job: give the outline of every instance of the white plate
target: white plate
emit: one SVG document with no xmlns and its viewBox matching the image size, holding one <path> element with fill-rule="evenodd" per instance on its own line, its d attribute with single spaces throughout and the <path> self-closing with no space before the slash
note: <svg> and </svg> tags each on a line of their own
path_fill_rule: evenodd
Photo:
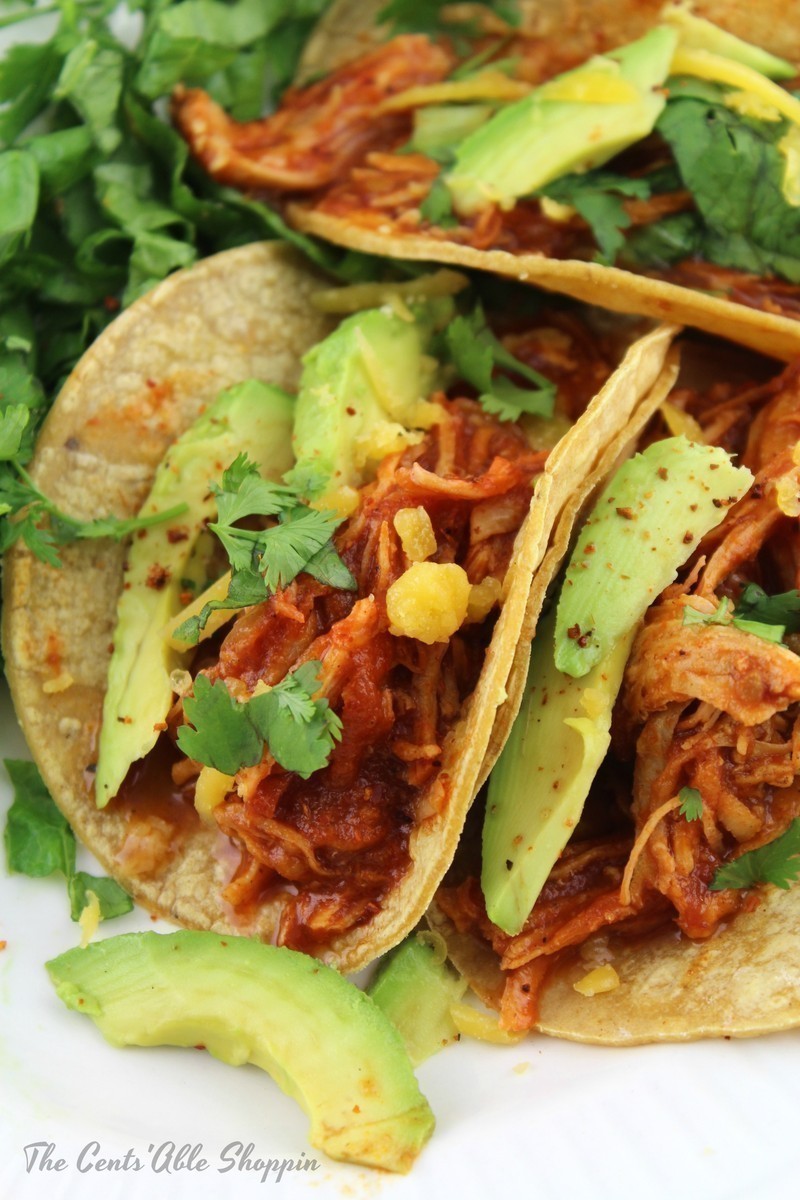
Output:
<svg viewBox="0 0 800 1200">
<path fill-rule="evenodd" d="M 139 1200 L 143 1195 L 181 1200 L 255 1197 L 276 1183 L 277 1161 L 319 1162 L 317 1170 L 286 1172 L 280 1181 L 281 1195 L 403 1198 L 517 1196 L 539 1200 L 695 1200 L 795 1196 L 800 1162 L 796 1117 L 800 1109 L 800 1043 L 793 1033 L 745 1042 L 729 1041 L 619 1050 L 584 1047 L 533 1036 L 511 1049 L 461 1041 L 422 1066 L 417 1075 L 437 1117 L 437 1130 L 409 1176 L 399 1178 L 330 1162 L 306 1143 L 307 1118 L 263 1073 L 252 1067 L 230 1069 L 200 1051 L 169 1049 L 114 1049 L 105 1043 L 91 1022 L 64 1008 L 53 993 L 43 963 L 78 942 L 77 926 L 70 921 L 64 881 L 12 877 L 0 875 L 0 937 L 8 942 L 0 960 L 0 1196 L 4 1200 Z M 0 692 L 0 755 L 27 757 L 6 692 Z M 138 911 L 101 928 L 101 936 L 160 926 Z M 54 1143 L 50 1161 L 63 1161 L 63 1169 L 40 1169 L 41 1157 L 27 1171 L 25 1148 L 37 1143 Z M 170 1169 L 169 1146 L 197 1148 L 193 1165 Z M 262 1169 L 245 1169 L 236 1144 L 252 1148 L 249 1161 L 277 1159 L 264 1182 Z M 11 790 L 2 771 L 0 805 L 4 817 Z M 98 1158 L 126 1163 L 129 1169 L 97 1170 Z M 80 866 L 98 871 L 87 854 Z"/>
</svg>

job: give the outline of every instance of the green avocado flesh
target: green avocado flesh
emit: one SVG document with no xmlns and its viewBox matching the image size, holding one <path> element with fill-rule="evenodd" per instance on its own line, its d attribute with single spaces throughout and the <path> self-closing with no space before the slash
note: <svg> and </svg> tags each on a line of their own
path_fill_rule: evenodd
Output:
<svg viewBox="0 0 800 1200">
<path fill-rule="evenodd" d="M 266 475 L 278 477 L 291 466 L 292 399 L 280 390 L 255 380 L 227 389 L 171 447 L 158 467 L 150 494 L 141 509 L 143 516 L 163 511 L 182 501 L 189 509 L 178 518 L 143 531 L 131 542 L 120 597 L 106 692 L 95 782 L 96 804 L 102 808 L 117 793 L 132 763 L 143 757 L 153 746 L 172 702 L 171 673 L 184 664 L 184 655 L 171 647 L 164 636 L 165 625 L 182 609 L 181 595 L 187 578 L 204 575 L 198 549 L 204 542 L 206 523 L 215 516 L 216 506 L 208 484 L 245 450 Z"/>
<path fill-rule="evenodd" d="M 747 491 L 754 478 L 746 468 L 734 466 L 729 456 L 720 447 L 690 443 L 683 435 L 658 441 L 625 463 L 604 488 L 577 539 L 566 573 L 558 605 L 555 635 L 555 663 L 558 669 L 576 678 L 586 675 L 642 617 L 648 607 L 673 579 L 700 539 L 723 520 L 729 507 Z"/>
<path fill-rule="evenodd" d="M 534 643 L 522 707 L 490 779 L 483 835 L 482 884 L 489 919 L 511 936 L 520 932 L 549 874 L 580 819 L 588 793 L 609 746 L 611 717 L 635 630 L 621 637 L 607 657 L 579 681 L 557 671 L 554 660 L 555 608 L 542 624 Z"/>
<path fill-rule="evenodd" d="M 214 1057 L 232 1065 L 253 1064 L 268 1072 L 280 1088 L 299 1103 L 311 1119 L 310 1142 L 334 1158 L 406 1173 L 433 1130 L 434 1118 L 419 1088 L 400 1035 L 370 998 L 331 969 L 305 954 L 239 937 L 222 937 L 210 932 L 183 931 L 163 936 L 152 932 L 123 935 L 69 951 L 46 964 L 58 995 L 68 1007 L 90 1016 L 112 1046 L 204 1045 Z"/>
<path fill-rule="evenodd" d="M 451 1005 L 460 1000 L 466 989 L 466 981 L 455 973 L 424 935 L 412 934 L 385 961 L 368 990 L 368 994 L 401 1034 L 412 1063 L 416 1066 L 456 1039 L 458 1032 L 450 1014 Z"/>
<path fill-rule="evenodd" d="M 418 419 L 430 415 L 420 410 L 432 387 L 436 364 L 424 354 L 434 329 L 432 314 L 445 322 L 453 302 L 440 300 L 418 307 L 414 320 L 387 309 L 366 310 L 344 320 L 335 331 L 306 355 L 296 409 L 293 444 L 297 464 L 291 475 L 298 487 L 315 491 L 320 502 L 333 501 L 341 488 L 356 488 L 362 484 L 367 471 L 389 453 L 420 439 Z"/>
<path fill-rule="evenodd" d="M 494 202 L 505 208 L 564 174 L 600 166 L 622 150 L 651 133 L 667 99 L 660 88 L 667 76 L 678 39 L 677 31 L 664 26 L 655 28 L 639 40 L 552 80 L 516 103 L 506 106 L 459 145 L 454 165 L 444 178 L 457 211 L 467 216 Z M 610 85 L 623 80 L 636 90 L 635 99 L 616 103 L 601 103 L 578 99 L 547 99 L 554 86 L 579 85 L 581 77 L 600 72 L 608 73 Z"/>
<path fill-rule="evenodd" d="M 661 14 L 661 19 L 669 23 L 678 33 L 680 45 L 690 49 L 703 50 L 745 65 L 772 79 L 791 79 L 798 71 L 791 63 L 774 55 L 763 49 L 745 41 L 705 19 L 695 15 L 682 5 L 669 5 Z"/>
</svg>

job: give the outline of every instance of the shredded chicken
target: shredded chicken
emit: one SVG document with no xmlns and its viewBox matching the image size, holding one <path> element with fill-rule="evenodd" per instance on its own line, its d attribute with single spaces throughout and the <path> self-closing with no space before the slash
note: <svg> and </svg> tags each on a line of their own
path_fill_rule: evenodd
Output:
<svg viewBox="0 0 800 1200">
<path fill-rule="evenodd" d="M 389 42 L 359 59 L 356 69 L 350 64 L 307 88 L 289 90 L 278 113 L 264 119 L 242 123 L 234 121 L 202 90 L 178 88 L 173 97 L 172 118 L 204 169 L 217 181 L 244 189 L 276 188 L 300 191 L 316 189 L 336 179 L 347 167 L 372 147 L 393 139 L 407 124 L 407 119 L 393 115 L 378 117 L 375 111 L 382 100 L 414 86 L 437 82 L 447 75 L 455 62 L 450 54 L 423 36 L 408 35 Z"/>
<path fill-rule="evenodd" d="M 530 1028 L 536 1021 L 538 993 L 556 956 L 601 931 L 636 935 L 670 920 L 689 938 L 708 938 L 725 919 L 759 902 L 754 891 L 710 888 L 719 865 L 777 838 L 800 812 L 800 658 L 787 647 L 727 624 L 683 624 L 686 606 L 712 616 L 725 596 L 735 604 L 748 581 L 768 584 L 770 592 L 798 587 L 797 518 L 788 517 L 779 503 L 777 483 L 794 469 L 793 449 L 800 436 L 800 367 L 797 363 L 771 383 L 679 397 L 708 431 L 716 428 L 729 450 L 743 455 L 757 476 L 751 489 L 700 546 L 677 580 L 652 606 L 634 644 L 615 712 L 615 743 L 624 755 L 629 747 L 635 753 L 629 832 L 569 843 L 520 933 L 511 938 L 489 922 L 476 879 L 440 891 L 438 901 L 459 929 L 486 941 L 497 955 L 506 979 L 501 1006 L 501 1024 L 510 1029 Z M 681 811 L 682 788 L 695 788 L 703 799 L 700 819 L 687 820 Z"/>
</svg>

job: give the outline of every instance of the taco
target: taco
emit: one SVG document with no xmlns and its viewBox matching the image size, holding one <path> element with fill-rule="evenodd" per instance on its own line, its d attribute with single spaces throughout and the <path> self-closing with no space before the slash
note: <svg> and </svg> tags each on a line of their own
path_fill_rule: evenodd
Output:
<svg viewBox="0 0 800 1200">
<path fill-rule="evenodd" d="M 147 908 L 187 926 L 248 933 L 310 951 L 353 970 L 394 944 L 419 920 L 450 861 L 485 757 L 499 749 L 490 740 L 529 600 L 531 581 L 564 498 L 563 463 L 584 474 L 651 388 L 657 387 L 674 329 L 658 328 L 619 358 L 630 331 L 597 332 L 573 312 L 507 316 L 494 337 L 479 309 L 458 312 L 451 294 L 467 282 L 451 273 L 369 290 L 380 305 L 336 323 L 313 306 L 336 307 L 321 278 L 287 248 L 269 244 L 231 250 L 167 281 L 111 325 L 71 375 L 42 433 L 33 468 L 35 481 L 67 511 L 156 514 L 183 497 L 189 511 L 135 537 L 125 553 L 91 541 L 66 546 L 58 568 L 15 548 L 5 571 L 4 638 L 8 673 L 22 727 L 54 798 L 105 868 Z"/>
<path fill-rule="evenodd" d="M 668 401 L 636 440 L 637 455 L 608 477 L 577 537 L 554 603 L 534 642 L 521 713 L 489 785 L 483 829 L 474 826 L 429 915 L 458 966 L 508 1029 L 532 1029 L 576 1040 L 614 1045 L 715 1036 L 752 1036 L 800 1024 L 798 992 L 800 889 L 785 891 L 800 872 L 800 807 L 796 745 L 800 676 L 796 555 L 800 362 L 780 371 L 777 364 L 695 336 L 684 344 L 682 373 Z M 555 539 L 563 555 L 576 514 L 566 511 Z M 522 680 L 529 653 L 521 642 L 511 680 Z M 667 564 L 660 575 L 650 568 L 662 556 Z"/>
<path fill-rule="evenodd" d="M 275 115 L 237 124 L 202 90 L 178 89 L 172 115 L 197 160 L 215 179 L 281 204 L 296 228 L 360 251 L 481 268 L 613 309 L 689 324 L 789 361 L 800 349 L 800 220 L 798 214 L 800 103 L 792 91 L 800 60 L 800 21 L 774 3 L 748 12 L 728 0 L 702 5 L 702 18 L 677 5 L 565 3 L 522 6 L 526 23 L 517 29 L 481 6 L 468 6 L 469 25 L 454 24 L 439 34 L 402 33 L 383 43 L 377 17 L 384 5 L 334 5 L 309 47 L 303 78 L 314 81 L 288 91 Z M 464 6 L 444 6 L 457 19 Z"/>
</svg>

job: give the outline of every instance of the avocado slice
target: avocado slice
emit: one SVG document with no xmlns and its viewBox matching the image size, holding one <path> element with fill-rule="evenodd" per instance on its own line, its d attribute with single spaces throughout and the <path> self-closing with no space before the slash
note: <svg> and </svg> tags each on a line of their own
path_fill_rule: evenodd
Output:
<svg viewBox="0 0 800 1200">
<path fill-rule="evenodd" d="M 554 664 L 555 611 L 553 607 L 536 635 L 521 710 L 490 778 L 483 834 L 482 885 L 489 919 L 511 936 L 520 932 L 551 871 L 579 821 L 590 787 L 609 747 L 611 718 L 635 631 L 633 627 L 618 640 L 609 653 L 580 681 L 559 672 Z"/>
<path fill-rule="evenodd" d="M 446 962 L 446 948 L 440 953 L 432 943 L 432 935 L 416 934 L 411 935 L 386 958 L 368 989 L 368 994 L 398 1030 L 407 1048 L 412 1064 L 417 1066 L 457 1038 L 458 1031 L 450 1011 L 453 1004 L 461 1000 L 467 986 L 466 981 L 452 970 Z"/>
<path fill-rule="evenodd" d="M 728 454 L 717 446 L 694 444 L 681 435 L 653 443 L 645 451 L 628 460 L 605 486 L 580 534 L 567 567 L 558 606 L 555 634 L 555 664 L 559 670 L 577 678 L 585 675 L 610 653 L 616 642 L 641 619 L 648 607 L 674 578 L 680 565 L 689 557 L 698 540 L 722 521 L 728 508 L 745 493 L 754 479 L 747 468 L 734 466 Z"/>
<path fill-rule="evenodd" d="M 553 79 L 516 103 L 507 105 L 460 144 L 452 169 L 443 177 L 457 212 L 468 216 L 493 202 L 510 209 L 517 198 L 529 195 L 560 176 L 602 165 L 623 149 L 651 133 L 667 99 L 660 86 L 666 79 L 678 40 L 677 30 L 660 25 L 638 40 Z"/>
<path fill-rule="evenodd" d="M 704 50 L 740 63 L 772 79 L 791 79 L 797 74 L 796 67 L 789 62 L 722 29 L 708 20 L 693 14 L 685 4 L 676 3 L 665 6 L 660 15 L 661 19 L 678 31 L 680 45 L 690 49 Z"/>
<path fill-rule="evenodd" d="M 535 638 L 522 706 L 490 780 L 483 836 L 482 884 L 489 918 L 507 933 L 516 935 L 522 928 L 550 872 L 578 822 L 595 775 L 608 749 L 612 713 L 635 631 L 647 608 L 673 579 L 701 537 L 722 521 L 728 508 L 742 496 L 753 480 L 747 468 L 737 468 L 722 448 L 691 443 L 682 435 L 657 442 L 622 465 L 604 489 L 581 530 L 566 572 L 557 608 L 548 614 Z"/>
<path fill-rule="evenodd" d="M 317 505 L 345 512 L 356 488 L 363 483 L 367 471 L 389 453 L 419 441 L 440 415 L 438 407 L 425 401 L 433 387 L 436 363 L 425 354 L 436 328 L 446 323 L 454 311 L 452 299 L 444 297 L 408 308 L 404 305 L 394 312 L 389 306 L 355 313 L 306 355 L 296 407 L 293 444 L 297 464 L 289 476 L 299 488 L 314 494 Z"/>
<path fill-rule="evenodd" d="M 57 992 L 67 1007 L 90 1016 L 112 1046 L 205 1046 L 213 1056 L 232 1065 L 251 1063 L 268 1072 L 282 1090 L 298 1102 L 311 1119 L 310 1143 L 334 1158 L 405 1173 L 433 1131 L 434 1117 L 418 1086 L 401 1037 L 371 999 L 329 967 L 304 954 L 241 937 L 220 936 L 210 932 L 182 931 L 165 935 L 149 932 L 122 935 L 67 952 L 45 964 Z"/>
<path fill-rule="evenodd" d="M 96 806 L 103 808 L 116 794 L 132 764 L 152 749 L 172 701 L 171 673 L 185 663 L 184 654 L 169 644 L 163 633 L 166 625 L 182 608 L 181 598 L 185 578 L 202 574 L 201 554 L 195 552 L 206 543 L 205 527 L 216 511 L 208 480 L 220 474 L 241 451 L 246 451 L 267 475 L 280 476 L 291 464 L 292 399 L 278 388 L 253 380 L 228 388 L 170 448 L 157 469 L 151 491 L 141 510 L 142 515 L 165 511 L 182 500 L 189 508 L 180 518 L 142 531 L 131 543 L 120 597 L 103 712 L 95 785 Z"/>
</svg>

